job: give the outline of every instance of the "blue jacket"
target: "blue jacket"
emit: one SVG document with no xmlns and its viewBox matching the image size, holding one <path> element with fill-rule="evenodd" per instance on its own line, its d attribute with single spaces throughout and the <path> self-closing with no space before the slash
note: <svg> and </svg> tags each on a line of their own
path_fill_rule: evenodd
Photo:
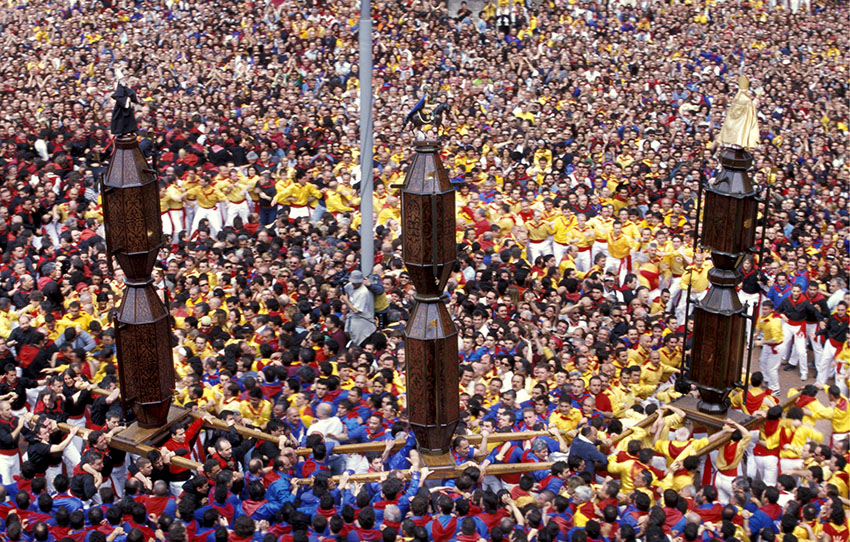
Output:
<svg viewBox="0 0 850 542">
<path fill-rule="evenodd" d="M 574 439 L 570 447 L 569 453 L 570 457 L 575 456 L 582 458 L 585 462 L 585 471 L 594 476 L 596 464 L 603 468 L 607 466 L 608 462 L 607 456 L 601 453 L 595 445 L 585 440 L 579 436 Z"/>
</svg>

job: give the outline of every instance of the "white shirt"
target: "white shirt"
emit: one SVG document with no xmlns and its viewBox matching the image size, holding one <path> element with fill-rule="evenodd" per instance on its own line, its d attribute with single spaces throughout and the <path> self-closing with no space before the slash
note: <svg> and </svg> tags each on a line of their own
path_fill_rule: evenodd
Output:
<svg viewBox="0 0 850 542">
<path fill-rule="evenodd" d="M 336 435 L 341 435 L 344 431 L 343 425 L 339 418 L 335 416 L 322 420 L 316 419 L 309 428 L 307 432 L 308 435 L 315 433 L 320 433 L 327 439 L 329 434 Z"/>
</svg>

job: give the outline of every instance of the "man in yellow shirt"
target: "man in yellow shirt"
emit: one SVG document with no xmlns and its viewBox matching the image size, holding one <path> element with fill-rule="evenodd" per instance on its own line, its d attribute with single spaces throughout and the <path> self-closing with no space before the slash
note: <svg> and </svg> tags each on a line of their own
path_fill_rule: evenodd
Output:
<svg viewBox="0 0 850 542">
<path fill-rule="evenodd" d="M 576 223 L 575 227 L 569 230 L 566 238 L 567 244 L 573 244 L 577 247 L 578 253 L 575 260 L 575 267 L 578 272 L 583 273 L 587 273 L 591 266 L 591 251 L 596 237 L 594 229 L 587 224 L 587 220 L 585 214 L 579 214 L 576 218 Z"/>
<path fill-rule="evenodd" d="M 632 252 L 638 248 L 638 243 L 623 232 L 621 221 L 614 221 L 607 240 L 607 251 L 608 255 L 606 267 L 610 269 L 614 269 L 619 281 L 622 282 L 626 274 L 632 271 L 632 263 L 631 258 Z"/>
<path fill-rule="evenodd" d="M 812 416 L 817 419 L 830 419 L 832 426 L 832 433 L 831 440 L 833 444 L 843 439 L 847 439 L 850 434 L 850 406 L 847 397 L 843 396 L 838 386 L 834 385 L 824 386 L 830 403 L 830 407 L 824 407 L 819 401 L 815 401 L 807 405 L 807 409 Z"/>
<path fill-rule="evenodd" d="M 670 300 L 668 301 L 667 310 L 672 313 L 679 303 L 682 293 L 681 278 L 685 272 L 686 266 L 691 264 L 693 260 L 693 250 L 685 245 L 684 246 L 682 235 L 674 235 L 671 240 L 671 250 L 664 254 L 664 259 L 668 265 L 671 275 L 669 282 Z"/>
<path fill-rule="evenodd" d="M 237 216 L 241 218 L 244 224 L 247 224 L 250 210 L 247 200 L 247 191 L 253 183 L 246 177 L 242 175 L 234 168 L 229 170 L 229 176 L 215 185 L 226 195 L 225 225 L 232 226 L 234 220 Z"/>
<path fill-rule="evenodd" d="M 612 230 L 615 219 L 613 217 L 613 206 L 609 205 L 603 205 L 599 214 L 588 221 L 588 225 L 594 229 L 595 238 L 591 253 L 591 258 L 594 262 L 597 255 L 601 253 L 610 256 L 608 245 L 609 234 Z"/>
<path fill-rule="evenodd" d="M 733 493 L 732 483 L 739 474 L 743 458 L 752 440 L 752 436 L 749 430 L 730 419 L 726 419 L 724 429 L 731 428 L 730 441 L 719 449 L 715 462 L 717 473 L 715 479 L 715 486 L 718 491 L 718 501 L 723 504 L 728 503 Z"/>
<path fill-rule="evenodd" d="M 783 340 L 783 333 L 781 321 L 774 313 L 774 303 L 768 299 L 763 299 L 761 306 L 761 313 L 756 325 L 756 333 L 761 333 L 761 338 L 755 340 L 753 345 L 762 347 L 759 362 L 761 371 L 765 377 L 766 383 L 777 397 L 780 391 L 778 372 L 782 357 L 779 348 Z"/>
<path fill-rule="evenodd" d="M 582 417 L 580 410 L 572 407 L 571 401 L 566 394 L 559 399 L 558 405 L 549 418 L 548 423 L 550 427 L 556 427 L 563 432 L 567 432 L 576 429 Z"/>
<path fill-rule="evenodd" d="M 57 322 L 57 327 L 61 333 L 68 327 L 78 327 L 84 331 L 88 331 L 89 325 L 93 319 L 89 314 L 82 310 L 79 301 L 72 301 L 69 306 L 69 311 L 62 319 Z"/>
<path fill-rule="evenodd" d="M 357 203 L 349 200 L 348 194 L 344 191 L 339 190 L 338 182 L 332 179 L 329 183 L 325 193 L 325 202 L 328 213 L 332 214 L 336 218 L 340 213 L 356 211 L 353 205 Z"/>
<path fill-rule="evenodd" d="M 812 426 L 803 423 L 804 411 L 799 407 L 793 406 L 786 412 L 785 417 L 780 423 L 780 472 L 788 472 L 803 468 L 802 449 L 807 442 L 823 443 L 824 438 L 823 434 Z"/>
<path fill-rule="evenodd" d="M 302 175 L 296 182 L 290 185 L 281 193 L 276 196 L 277 202 L 290 206 L 290 218 L 295 219 L 310 216 L 311 209 L 315 207 L 319 201 L 323 196 L 316 186 L 310 183 L 306 175 Z"/>
<path fill-rule="evenodd" d="M 258 427 L 263 427 L 267 424 L 271 417 L 272 411 L 272 406 L 270 402 L 263 397 L 262 391 L 258 386 L 249 391 L 247 399 L 242 401 L 239 406 L 240 414 L 250 423 Z"/>
<path fill-rule="evenodd" d="M 215 237 L 222 226 L 222 217 L 219 206 L 219 203 L 227 199 L 224 193 L 212 184 L 209 178 L 205 176 L 201 177 L 199 185 L 189 189 L 186 193 L 187 196 L 191 196 L 197 201 L 197 205 L 191 227 L 190 232 L 196 232 L 201 221 L 205 219 L 208 221 L 211 237 Z"/>
<path fill-rule="evenodd" d="M 525 227 L 528 233 L 528 238 L 527 253 L 529 262 L 533 264 L 538 257 L 553 253 L 553 247 L 552 236 L 556 232 L 553 224 L 542 219 L 542 213 L 538 210 L 534 210 L 532 219 L 525 222 Z"/>
<path fill-rule="evenodd" d="M 576 223 L 576 219 L 567 205 L 563 205 L 562 213 L 558 215 L 550 222 L 553 229 L 553 251 L 556 261 L 556 265 L 560 263 L 567 250 L 569 243 L 569 233 Z M 540 216 L 544 221 L 548 221 L 545 213 Z"/>
<path fill-rule="evenodd" d="M 680 299 L 676 312 L 676 316 L 680 322 L 684 322 L 687 299 L 688 288 L 690 285 L 690 293 L 692 302 L 702 300 L 705 296 L 709 288 L 708 273 L 712 266 L 706 262 L 704 254 L 697 252 L 694 257 L 694 262 L 683 275 L 681 279 L 681 289 L 683 293 Z M 693 302 L 690 309 L 693 310 Z"/>
</svg>

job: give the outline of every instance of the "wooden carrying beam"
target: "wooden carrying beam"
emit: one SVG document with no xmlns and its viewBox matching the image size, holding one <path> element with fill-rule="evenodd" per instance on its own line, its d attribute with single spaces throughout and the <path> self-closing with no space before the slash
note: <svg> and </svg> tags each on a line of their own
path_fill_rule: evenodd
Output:
<svg viewBox="0 0 850 542">
<path fill-rule="evenodd" d="M 387 440 L 361 443 L 339 445 L 333 448 L 333 454 L 343 454 L 358 453 L 363 454 L 373 452 L 384 452 Z M 488 437 L 488 443 L 502 443 L 510 441 L 528 440 L 543 436 L 548 436 L 552 434 L 548 431 L 527 431 L 523 432 L 499 433 L 491 433 Z M 468 435 L 459 435 L 467 439 L 470 444 L 480 444 L 482 437 L 480 434 L 470 434 Z M 300 456 L 309 456 L 313 451 L 309 448 L 298 448 L 295 453 Z M 392 449 L 396 450 L 401 448 L 405 441 L 397 440 Z"/>
<path fill-rule="evenodd" d="M 116 449 L 142 456 L 157 448 L 142 444 L 133 445 L 115 438 L 111 438 L 109 446 Z M 178 456 L 174 456 L 169 461 L 176 466 L 201 472 L 203 468 L 203 464 Z M 87 439 L 92 430 L 84 427 L 77 427 L 77 433 L 82 439 Z M 66 433 L 70 432 L 73 426 L 63 422 L 57 422 L 57 428 Z M 37 423 L 39 419 L 38 415 L 32 417 L 33 423 Z"/>
<path fill-rule="evenodd" d="M 242 426 L 234 425 L 236 432 L 246 438 L 256 439 L 269 441 L 278 443 L 280 438 L 268 433 Z M 231 427 L 225 422 L 217 418 L 205 421 L 205 426 L 226 431 Z M 106 396 L 111 395 L 110 391 L 100 388 L 95 388 L 91 390 L 91 394 Z M 189 416 L 195 419 L 201 418 L 204 414 L 200 412 L 189 412 Z"/>
<path fill-rule="evenodd" d="M 710 453 L 720 448 L 726 444 L 731 440 L 731 434 L 727 434 L 712 444 L 700 450 L 694 455 L 697 457 L 701 457 Z M 794 395 L 784 400 L 778 404 L 785 410 L 791 407 L 802 394 L 802 392 L 799 392 Z M 764 418 L 758 418 L 758 422 L 756 423 L 756 427 L 760 427 L 764 422 Z"/>
<path fill-rule="evenodd" d="M 540 462 L 534 463 L 494 464 L 486 467 L 486 475 L 494 475 L 517 474 L 542 470 L 550 470 L 554 462 Z M 441 479 L 458 478 L 464 471 L 466 467 L 462 465 L 453 468 L 435 469 L 431 471 L 433 477 Z M 349 482 L 363 483 L 378 482 L 387 472 L 374 472 L 372 473 L 354 474 L 349 477 Z M 304 485 L 311 485 L 313 478 L 300 478 L 291 480 L 293 484 Z M 411 474 L 414 470 L 407 470 L 395 471 L 400 475 L 402 479 L 409 479 Z M 339 482 L 341 476 L 332 476 L 333 481 Z"/>
</svg>

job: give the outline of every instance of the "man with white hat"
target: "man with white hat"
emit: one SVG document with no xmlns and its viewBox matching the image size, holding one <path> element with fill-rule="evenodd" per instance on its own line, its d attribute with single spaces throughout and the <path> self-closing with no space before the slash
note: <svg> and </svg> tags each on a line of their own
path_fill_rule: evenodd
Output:
<svg viewBox="0 0 850 542">
<path fill-rule="evenodd" d="M 348 334 L 353 345 L 359 345 L 377 330 L 374 320 L 374 298 L 372 292 L 368 289 L 369 283 L 360 270 L 353 270 L 349 277 L 349 283 L 345 286 L 342 298 L 349 311 L 346 316 L 345 330 Z"/>
</svg>

